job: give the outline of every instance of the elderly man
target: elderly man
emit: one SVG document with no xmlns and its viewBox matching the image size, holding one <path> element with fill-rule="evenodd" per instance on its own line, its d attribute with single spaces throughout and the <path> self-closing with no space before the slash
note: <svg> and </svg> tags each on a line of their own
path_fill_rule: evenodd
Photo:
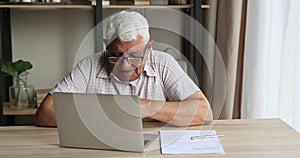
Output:
<svg viewBox="0 0 300 158">
<path fill-rule="evenodd" d="M 110 17 L 107 24 L 107 31 L 104 39 L 107 46 L 106 51 L 89 56 L 80 61 L 70 74 L 68 75 L 49 92 L 37 110 L 35 118 L 37 126 L 56 126 L 55 114 L 52 96 L 53 92 L 71 92 L 82 93 L 105 94 L 138 95 L 141 99 L 142 116 L 178 126 L 189 126 L 210 123 L 212 119 L 212 112 L 208 101 L 201 91 L 180 67 L 174 58 L 166 53 L 152 50 L 153 40 L 150 40 L 148 21 L 140 14 L 136 12 L 123 11 L 115 14 Z"/>
</svg>

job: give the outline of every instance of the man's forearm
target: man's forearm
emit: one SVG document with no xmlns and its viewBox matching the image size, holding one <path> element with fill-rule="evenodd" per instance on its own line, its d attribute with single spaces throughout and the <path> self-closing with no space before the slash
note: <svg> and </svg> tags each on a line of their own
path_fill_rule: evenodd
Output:
<svg viewBox="0 0 300 158">
<path fill-rule="evenodd" d="M 189 126 L 196 125 L 207 124 L 211 122 L 213 118 L 211 109 L 207 100 L 190 99 L 191 100 L 187 100 L 180 102 L 172 102 L 152 101 L 144 102 L 145 104 L 143 105 L 142 112 L 143 115 L 160 121 L 166 123 L 172 124 L 178 126 Z"/>
</svg>

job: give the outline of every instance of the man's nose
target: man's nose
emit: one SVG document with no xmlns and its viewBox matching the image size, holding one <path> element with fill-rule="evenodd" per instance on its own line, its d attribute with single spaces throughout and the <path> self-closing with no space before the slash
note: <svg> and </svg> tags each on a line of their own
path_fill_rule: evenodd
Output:
<svg viewBox="0 0 300 158">
<path fill-rule="evenodd" d="M 119 67 L 123 70 L 130 70 L 132 67 L 131 63 L 130 65 L 127 59 L 121 59 L 119 62 Z"/>
</svg>

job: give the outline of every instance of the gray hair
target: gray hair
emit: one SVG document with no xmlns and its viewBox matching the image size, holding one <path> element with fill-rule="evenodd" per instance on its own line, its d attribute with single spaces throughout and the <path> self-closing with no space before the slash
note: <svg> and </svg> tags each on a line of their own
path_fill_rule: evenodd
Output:
<svg viewBox="0 0 300 158">
<path fill-rule="evenodd" d="M 143 37 L 145 44 L 149 41 L 150 37 L 149 32 L 149 25 L 145 17 L 139 13 L 138 12 L 130 11 L 122 11 L 117 13 L 116 13 L 109 17 L 107 24 L 106 32 L 105 34 L 104 41 L 106 46 L 108 46 L 111 42 L 117 38 L 118 38 L 123 42 L 127 42 L 131 41 L 136 40 L 139 35 Z"/>
</svg>

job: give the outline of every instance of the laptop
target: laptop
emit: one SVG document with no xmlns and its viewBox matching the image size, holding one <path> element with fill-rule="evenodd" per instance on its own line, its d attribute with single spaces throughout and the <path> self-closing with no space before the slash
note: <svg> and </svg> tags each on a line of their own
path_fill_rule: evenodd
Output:
<svg viewBox="0 0 300 158">
<path fill-rule="evenodd" d="M 85 148 L 94 149 L 119 150 L 125 151 L 142 152 L 147 151 L 147 147 L 157 138 L 158 134 L 145 134 L 143 130 L 139 96 L 119 95 L 95 94 L 65 93 L 58 92 L 53 94 L 53 98 L 60 144 L 61 147 Z"/>
</svg>

